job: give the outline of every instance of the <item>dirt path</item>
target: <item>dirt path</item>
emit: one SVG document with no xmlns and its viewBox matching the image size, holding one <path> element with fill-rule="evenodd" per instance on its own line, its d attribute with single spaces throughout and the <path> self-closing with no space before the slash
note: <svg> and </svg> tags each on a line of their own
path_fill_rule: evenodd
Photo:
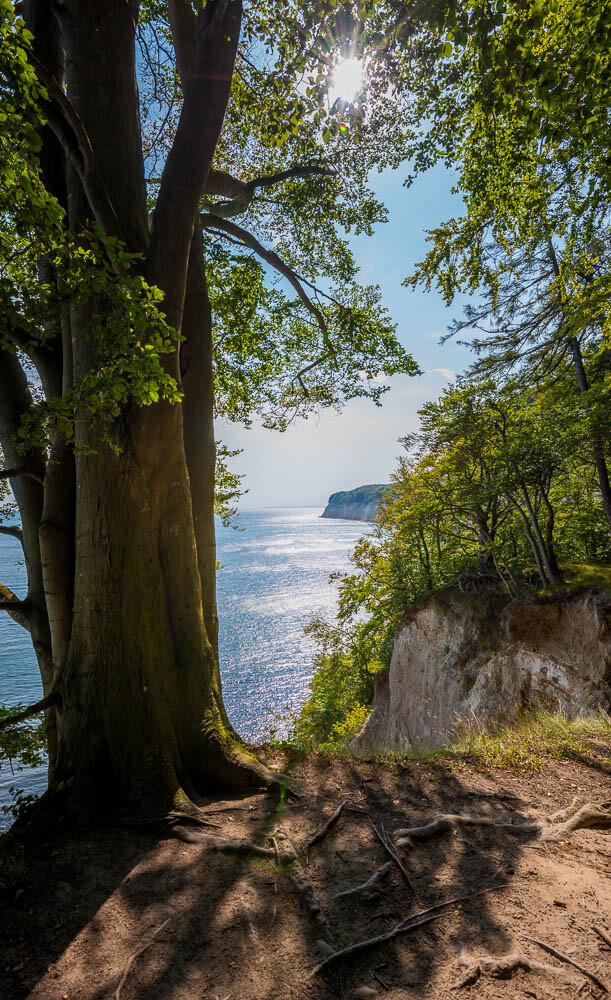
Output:
<svg viewBox="0 0 611 1000">
<path fill-rule="evenodd" d="M 0 996 L 5 1000 L 285 1000 L 384 997 L 393 1000 L 472 998 L 584 998 L 605 996 L 601 985 L 611 986 L 611 909 L 611 827 L 602 825 L 545 840 L 535 828 L 538 821 L 579 798 L 579 802 L 611 800 L 610 747 L 599 747 L 600 759 L 548 762 L 542 772 L 518 774 L 416 764 L 379 766 L 314 758 L 297 766 L 291 778 L 300 798 L 281 801 L 265 794 L 204 806 L 211 827 L 179 822 L 159 828 L 112 828 L 56 841 L 38 849 L 28 864 L 28 887 L 0 907 Z M 405 872 L 393 861 L 380 839 L 400 840 L 397 830 L 424 824 L 448 812 L 526 828 L 454 824 L 437 836 L 411 840 L 396 850 Z M 332 952 L 392 930 L 408 916 L 424 911 L 435 920 L 313 972 Z M 263 851 L 229 855 L 213 850 L 228 840 L 261 844 Z M 523 935 L 545 942 L 593 974 L 591 980 Z M 345 801 L 337 822 L 304 856 L 303 847 Z M 378 872 L 372 883 L 358 894 L 339 895 L 369 881 Z M 467 900 L 430 910 L 443 901 L 464 896 Z"/>
</svg>

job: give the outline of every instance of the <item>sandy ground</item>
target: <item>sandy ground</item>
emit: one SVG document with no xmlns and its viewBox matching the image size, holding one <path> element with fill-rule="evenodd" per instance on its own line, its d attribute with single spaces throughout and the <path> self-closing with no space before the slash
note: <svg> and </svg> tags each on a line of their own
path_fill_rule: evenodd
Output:
<svg viewBox="0 0 611 1000">
<path fill-rule="evenodd" d="M 578 796 L 581 802 L 611 800 L 610 747 L 598 746 L 592 758 L 547 762 L 542 771 L 523 773 L 421 763 L 374 765 L 313 757 L 294 768 L 291 781 L 300 798 L 280 800 L 277 795 L 259 794 L 203 806 L 211 827 L 178 822 L 150 827 L 110 827 L 50 840 L 30 857 L 27 889 L 4 899 L 0 911 L 0 996 L 5 1000 L 264 1000 L 386 997 L 390 1000 L 444 1000 L 448 998 L 603 998 L 603 988 L 521 935 L 532 935 L 563 952 L 611 988 L 611 949 L 593 927 L 611 937 L 611 827 L 577 830 L 565 838 L 545 843 L 532 833 L 485 827 L 464 827 L 398 851 L 412 887 L 394 862 L 378 883 L 370 901 L 334 897 L 365 881 L 389 859 L 372 827 L 372 821 L 392 837 L 398 828 L 428 822 L 441 812 L 462 813 L 517 824 L 549 815 Z M 472 897 L 433 912 L 441 918 L 334 964 L 316 975 L 311 974 L 327 953 L 389 931 L 407 916 L 462 895 Z M 501 956 L 514 951 L 558 971 L 510 971 L 502 978 L 484 973 L 469 985 L 456 987 L 466 973 L 460 957 Z M 285 861 L 282 834 L 276 840 L 280 860 L 248 854 L 229 856 L 212 850 L 221 838 L 273 847 L 272 836 L 280 828 L 300 853 L 299 875 Z M 304 846 L 343 800 L 348 802 L 333 828 L 304 854 Z"/>
</svg>

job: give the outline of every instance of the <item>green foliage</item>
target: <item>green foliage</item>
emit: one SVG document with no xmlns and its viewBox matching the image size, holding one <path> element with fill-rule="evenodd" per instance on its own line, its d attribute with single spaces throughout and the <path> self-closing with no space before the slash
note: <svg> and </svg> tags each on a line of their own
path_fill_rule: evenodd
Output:
<svg viewBox="0 0 611 1000">
<path fill-rule="evenodd" d="M 237 504 L 240 497 L 249 491 L 240 489 L 243 476 L 231 471 L 226 460 L 240 454 L 240 450 L 232 450 L 217 441 L 216 456 L 214 511 L 225 527 L 233 526 L 238 527 L 235 520 L 238 513 Z"/>
<path fill-rule="evenodd" d="M 0 730 L 0 770 L 7 764 L 12 773 L 27 768 L 39 766 L 44 762 L 46 754 L 46 746 L 44 716 L 43 713 L 15 726 L 11 726 Z M 18 713 L 27 706 L 20 705 L 9 707 L 0 704 L 0 721 Z"/>
<path fill-rule="evenodd" d="M 329 497 L 329 505 L 350 503 L 359 504 L 366 504 L 370 502 L 379 500 L 382 495 L 389 487 L 383 484 L 371 484 L 364 485 L 349 491 L 340 491 L 333 494 Z"/>
<path fill-rule="evenodd" d="M 309 697 L 294 720 L 288 744 L 301 751 L 344 747 L 365 720 L 373 690 L 373 679 L 372 666 L 366 661 L 362 644 L 358 647 L 354 646 L 347 650 L 341 649 L 345 637 L 340 630 L 319 619 L 314 619 L 306 629 L 306 633 L 313 635 L 320 649 L 315 661 L 315 671 L 311 684 Z"/>
<path fill-rule="evenodd" d="M 537 389 L 510 382 L 500 389 L 488 381 L 460 381 L 447 389 L 439 400 L 422 406 L 420 431 L 404 440 L 406 451 L 380 503 L 374 532 L 359 541 L 352 556 L 355 572 L 341 579 L 337 625 L 316 621 L 311 629 L 322 650 L 317 662 L 311 696 L 293 730 L 300 742 L 341 743 L 341 724 L 368 702 L 366 685 L 359 687 L 363 678 L 390 663 L 395 630 L 408 609 L 461 576 L 468 586 L 496 587 L 510 598 L 533 592 L 551 592 L 572 586 L 606 585 L 611 559 L 611 541 L 589 448 L 590 421 L 574 382 L 565 380 Z"/>
</svg>

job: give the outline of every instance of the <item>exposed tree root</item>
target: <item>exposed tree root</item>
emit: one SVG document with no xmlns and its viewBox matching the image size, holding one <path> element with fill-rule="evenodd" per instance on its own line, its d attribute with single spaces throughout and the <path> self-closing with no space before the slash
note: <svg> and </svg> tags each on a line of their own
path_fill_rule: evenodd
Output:
<svg viewBox="0 0 611 1000">
<path fill-rule="evenodd" d="M 336 962 L 340 961 L 388 941 L 400 935 L 407 933 L 446 915 L 437 911 L 451 905 L 471 899 L 489 892 L 499 890 L 507 887 L 507 882 L 495 886 L 491 886 L 473 893 L 443 901 L 408 916 L 391 930 L 381 935 L 358 942 L 331 955 L 318 965 L 310 974 L 309 978 L 314 977 Z"/>
<path fill-rule="evenodd" d="M 332 930 L 323 912 L 310 881 L 300 864 L 296 850 L 284 830 L 278 829 L 275 833 L 274 837 L 280 856 L 281 867 L 290 872 L 290 877 L 318 931 L 322 941 L 334 947 L 334 938 Z"/>
<path fill-rule="evenodd" d="M 372 876 L 364 883 L 335 895 L 334 900 L 352 900 L 364 903 L 374 902 L 380 899 L 380 891 L 378 887 L 381 880 L 386 876 L 393 866 L 393 861 L 389 861 L 380 868 L 374 872 Z"/>
<path fill-rule="evenodd" d="M 411 891 L 416 897 L 417 894 L 413 884 L 402 862 L 394 851 L 389 838 L 383 826 L 379 828 L 372 822 L 371 824 L 374 832 L 387 853 L 398 867 Z"/>
<path fill-rule="evenodd" d="M 523 938 L 534 943 L 558 959 L 571 965 L 588 978 L 600 989 L 606 993 L 610 992 L 608 986 L 594 974 L 576 962 L 569 956 L 564 953 L 559 951 L 545 942 L 537 938 L 524 933 L 520 933 Z"/>
<path fill-rule="evenodd" d="M 461 954 L 460 963 L 467 967 L 464 975 L 450 988 L 457 989 L 472 985 L 482 976 L 489 976 L 493 978 L 508 979 L 519 971 L 556 976 L 567 977 L 567 970 L 562 969 L 548 964 L 534 961 L 522 953 L 514 952 L 499 957 L 487 956 L 470 957 L 465 954 Z"/>
<path fill-rule="evenodd" d="M 551 840 L 560 839 L 578 829 L 601 825 L 611 825 L 611 802 L 589 802 L 580 807 L 575 800 L 570 806 L 546 818 L 526 823 L 499 822 L 491 818 L 449 814 L 440 815 L 426 825 L 409 828 L 403 828 L 397 831 L 397 847 L 412 847 L 414 843 L 439 836 L 465 826 L 489 827 L 503 830 L 516 834 L 529 834 L 541 840 Z"/>
<path fill-rule="evenodd" d="M 213 852 L 236 856 L 257 857 L 265 858 L 275 860 L 276 855 L 273 848 L 266 848 L 250 842 L 215 839 L 209 846 L 209 850 Z"/>
<path fill-rule="evenodd" d="M 346 799 L 341 803 L 325 823 L 312 837 L 304 847 L 306 853 L 312 846 L 321 841 L 337 822 L 341 815 L 349 800 Z"/>
<path fill-rule="evenodd" d="M 173 918 L 169 917 L 156 929 L 148 940 L 135 951 L 131 955 L 126 965 L 114 995 L 115 1000 L 120 1000 L 121 991 L 126 981 L 134 961 L 151 945 L 157 936 L 169 922 Z"/>
</svg>

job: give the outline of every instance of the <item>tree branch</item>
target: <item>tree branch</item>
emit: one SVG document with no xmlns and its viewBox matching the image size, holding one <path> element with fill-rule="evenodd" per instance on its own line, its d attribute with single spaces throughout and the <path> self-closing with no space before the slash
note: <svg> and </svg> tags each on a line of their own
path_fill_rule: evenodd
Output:
<svg viewBox="0 0 611 1000">
<path fill-rule="evenodd" d="M 311 300 L 307 294 L 297 274 L 273 251 L 267 249 L 253 236 L 246 230 L 234 223 L 222 218 L 203 213 L 200 217 L 202 225 L 207 229 L 213 230 L 237 239 L 246 247 L 252 250 L 286 278 L 296 291 L 300 300 L 314 317 L 321 331 L 325 345 L 329 348 L 329 352 L 335 353 L 329 339 L 328 329 L 323 314 Z"/>
<path fill-rule="evenodd" d="M 296 166 L 279 173 L 267 176 L 262 176 L 248 182 L 247 187 L 254 189 L 260 187 L 269 187 L 288 179 L 310 176 L 334 176 L 336 172 L 325 167 L 317 165 L 308 165 L 304 166 Z"/>
<path fill-rule="evenodd" d="M 10 588 L 0 582 L 0 610 L 6 611 L 13 620 L 27 631 L 30 631 L 29 617 L 30 605 L 28 601 L 19 599 Z"/>
<path fill-rule="evenodd" d="M 0 469 L 0 480 L 16 478 L 21 477 L 25 477 L 33 479 L 42 485 L 44 482 L 44 477 L 34 470 L 26 466 L 21 466 L 10 469 Z"/>
<path fill-rule="evenodd" d="M 228 218 L 242 213 L 247 210 L 252 201 L 257 188 L 273 186 L 287 179 L 298 178 L 315 175 L 320 176 L 331 176 L 336 172 L 324 167 L 316 165 L 307 165 L 293 167 L 273 175 L 257 177 L 247 182 L 242 182 L 226 172 L 211 169 L 204 190 L 204 194 L 216 194 L 224 197 L 229 200 L 217 204 L 205 203 L 205 207 L 208 213 L 221 218 Z"/>
<path fill-rule="evenodd" d="M 44 113 L 52 130 L 62 145 L 67 155 L 75 167 L 96 220 L 106 235 L 122 239 L 121 227 L 98 168 L 94 152 L 87 132 L 81 119 L 63 90 L 54 77 L 34 55 L 30 53 L 29 60 L 47 93 L 49 100 L 42 102 Z"/>
<path fill-rule="evenodd" d="M 11 526 L 5 525 L 0 524 L 0 535 L 4 535 L 11 536 L 22 542 L 22 532 L 20 528 L 15 526 Z"/>
<path fill-rule="evenodd" d="M 29 706 L 22 711 L 6 718 L 0 720 L 0 731 L 17 724 L 37 714 L 50 707 L 59 703 L 59 693 L 53 690 L 51 693 L 39 701 Z"/>
<path fill-rule="evenodd" d="M 177 70 L 184 95 L 192 75 L 195 58 L 196 26 L 196 16 L 191 5 L 183 0 L 169 0 L 168 5 L 169 20 L 176 58 Z"/>
<path fill-rule="evenodd" d="M 146 278 L 165 292 L 164 309 L 168 323 L 179 330 L 181 326 L 190 246 L 197 213 L 221 130 L 229 98 L 242 19 L 243 0 L 233 0 L 229 5 L 221 0 L 209 0 L 196 16 L 194 57 L 174 141 L 166 159 L 152 220 L 152 230 L 146 269 Z"/>
</svg>

